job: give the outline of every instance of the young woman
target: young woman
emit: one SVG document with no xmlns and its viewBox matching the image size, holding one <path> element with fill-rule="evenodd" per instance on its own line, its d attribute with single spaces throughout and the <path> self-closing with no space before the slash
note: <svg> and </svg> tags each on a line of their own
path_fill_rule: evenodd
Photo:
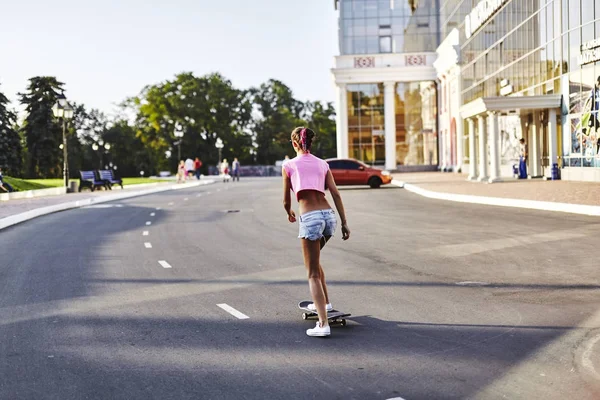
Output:
<svg viewBox="0 0 600 400">
<path fill-rule="evenodd" d="M 325 196 L 325 190 L 329 189 L 340 217 L 342 226 L 342 240 L 347 240 L 350 234 L 341 197 L 329 168 L 328 163 L 310 154 L 311 147 L 316 135 L 310 128 L 298 127 L 291 133 L 291 142 L 298 156 L 283 164 L 282 170 L 284 191 L 284 207 L 288 215 L 288 220 L 292 223 L 296 221 L 296 216 L 291 207 L 291 200 L 290 189 L 295 192 L 299 206 L 299 234 L 305 265 L 308 271 L 308 280 L 314 308 L 319 316 L 319 320 L 315 328 L 306 330 L 308 336 L 330 336 L 330 331 L 327 316 L 327 311 L 332 309 L 327 290 L 323 269 L 320 263 L 320 252 L 327 242 L 333 235 L 336 228 L 336 216 Z"/>
</svg>

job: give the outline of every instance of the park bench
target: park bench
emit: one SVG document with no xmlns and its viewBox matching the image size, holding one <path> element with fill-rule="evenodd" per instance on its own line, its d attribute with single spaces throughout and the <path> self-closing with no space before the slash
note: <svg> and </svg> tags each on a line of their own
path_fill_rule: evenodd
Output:
<svg viewBox="0 0 600 400">
<path fill-rule="evenodd" d="M 92 192 L 98 187 L 102 187 L 107 188 L 107 185 L 105 181 L 97 179 L 94 171 L 80 171 L 80 178 L 79 193 L 85 187 L 90 188 Z"/>
<path fill-rule="evenodd" d="M 117 184 L 121 186 L 121 190 L 123 187 L 122 179 L 115 177 L 112 170 L 98 170 L 99 178 L 103 181 L 107 183 L 107 187 L 112 190 L 112 186 L 113 184 Z"/>
</svg>

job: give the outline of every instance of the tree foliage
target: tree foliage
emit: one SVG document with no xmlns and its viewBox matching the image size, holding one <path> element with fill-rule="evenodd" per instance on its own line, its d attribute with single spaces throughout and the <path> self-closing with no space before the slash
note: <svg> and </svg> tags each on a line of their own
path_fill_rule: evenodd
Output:
<svg viewBox="0 0 600 400">
<path fill-rule="evenodd" d="M 26 140 L 28 156 L 28 177 L 61 177 L 61 151 L 58 147 L 62 141 L 62 133 L 60 125 L 56 122 L 51 111 L 59 94 L 63 89 L 63 84 L 54 77 L 33 77 L 29 81 L 27 92 L 20 94 L 22 104 L 26 106 L 27 117 L 22 128 Z"/>
<path fill-rule="evenodd" d="M 3 93 L 0 92 L 0 165 L 7 174 L 20 175 L 22 163 L 22 148 L 19 134 L 15 128 L 16 124 L 16 114 L 7 108 L 8 100 Z"/>
<path fill-rule="evenodd" d="M 312 127 L 318 133 L 313 151 L 320 157 L 335 157 L 335 112 L 331 103 L 311 102 L 304 103 L 294 98 L 291 89 L 278 80 L 271 79 L 258 87 L 245 90 L 234 87 L 231 81 L 217 73 L 198 77 L 187 71 L 165 81 L 144 87 L 138 96 L 124 100 L 122 107 L 123 115 L 108 118 L 98 110 L 88 110 L 83 104 L 71 103 L 75 110 L 73 120 L 68 123 L 67 136 L 71 177 L 77 177 L 80 169 L 117 168 L 116 173 L 122 176 L 138 176 L 141 170 L 148 176 L 164 170 L 175 171 L 178 163 L 178 148 L 182 159 L 200 157 L 206 170 L 209 165 L 216 165 L 219 155 L 215 145 L 218 138 L 223 141 L 222 157 L 230 159 L 237 157 L 244 165 L 255 164 L 271 165 L 286 155 L 293 156 L 293 150 L 289 143 L 289 136 L 294 127 L 302 125 Z M 26 93 L 20 95 L 21 103 L 26 106 L 26 118 L 21 131 L 24 138 L 28 177 L 59 177 L 62 170 L 62 153 L 58 147 L 62 142 L 62 126 L 54 119 L 51 109 L 65 86 L 54 77 L 35 77 L 30 79 Z M 7 148 L 16 151 L 3 151 L 5 158 L 0 155 L 0 165 L 5 165 L 16 172 L 21 170 L 19 136 L 14 129 L 16 116 L 6 109 L 6 98 L 0 95 L 0 149 Z M 177 127 L 184 133 L 181 140 L 174 134 Z M 105 149 L 103 144 L 109 144 L 111 149 Z M 8 160 L 8 153 L 16 158 Z"/>
</svg>

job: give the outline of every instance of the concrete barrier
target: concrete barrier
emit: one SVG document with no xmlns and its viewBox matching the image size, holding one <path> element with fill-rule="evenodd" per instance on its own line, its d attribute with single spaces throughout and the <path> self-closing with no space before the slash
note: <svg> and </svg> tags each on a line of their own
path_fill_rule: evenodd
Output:
<svg viewBox="0 0 600 400">
<path fill-rule="evenodd" d="M 18 192 L 4 193 L 0 193 L 0 201 L 5 201 L 17 199 L 22 199 L 40 197 L 49 196 L 53 196 L 66 194 L 66 187 L 54 187 L 56 188 L 43 189 L 23 191 Z"/>
<path fill-rule="evenodd" d="M 134 191 L 121 191 L 117 193 L 98 196 L 80 200 L 66 202 L 49 206 L 39 208 L 31 210 L 0 219 L 0 230 L 44 215 L 76 208 L 113 201 L 129 198 L 158 193 L 173 190 L 180 190 L 215 183 L 213 180 L 206 180 L 189 183 L 168 185 L 161 184 L 157 187 Z"/>
</svg>

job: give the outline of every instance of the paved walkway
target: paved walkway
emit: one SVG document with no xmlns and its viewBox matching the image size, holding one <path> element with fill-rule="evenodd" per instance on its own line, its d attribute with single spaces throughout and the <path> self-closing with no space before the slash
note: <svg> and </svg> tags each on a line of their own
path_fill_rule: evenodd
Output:
<svg viewBox="0 0 600 400">
<path fill-rule="evenodd" d="M 468 181 L 466 174 L 434 172 L 425 172 L 421 173 L 400 173 L 394 174 L 394 179 L 415 185 L 423 189 L 435 192 L 466 195 L 541 201 L 600 206 L 600 183 L 592 182 L 562 181 L 546 181 L 541 179 L 525 180 L 510 179 L 505 181 L 491 184 Z"/>
<path fill-rule="evenodd" d="M 50 196 L 24 199 L 19 199 L 0 202 L 0 219 L 6 217 L 35 209 L 59 204 L 67 202 L 81 200 L 96 197 L 100 197 L 108 195 L 112 195 L 119 193 L 135 191 L 167 185 L 172 185 L 173 182 L 137 185 L 126 185 L 124 189 L 116 188 L 112 190 L 97 190 L 93 192 L 85 190 L 80 193 L 73 193 L 54 196 Z"/>
</svg>

